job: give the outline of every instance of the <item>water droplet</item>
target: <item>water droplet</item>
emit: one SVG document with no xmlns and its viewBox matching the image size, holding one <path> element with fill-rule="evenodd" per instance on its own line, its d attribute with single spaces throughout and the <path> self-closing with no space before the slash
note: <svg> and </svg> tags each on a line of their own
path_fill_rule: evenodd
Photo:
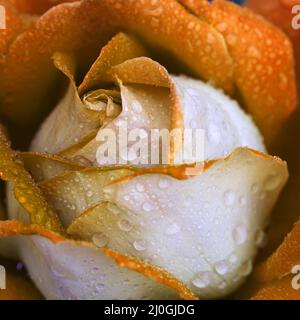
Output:
<svg viewBox="0 0 300 320">
<path fill-rule="evenodd" d="M 224 275 L 228 273 L 229 271 L 229 267 L 227 261 L 223 260 L 224 261 L 221 261 L 215 264 L 215 268 L 217 273 L 221 275 Z"/>
<path fill-rule="evenodd" d="M 229 45 L 235 45 L 237 41 L 238 38 L 237 37 L 235 34 L 228 34 L 226 38 Z"/>
<path fill-rule="evenodd" d="M 145 189 L 143 184 L 139 183 L 137 183 L 136 188 L 137 191 L 140 192 L 144 192 L 144 188 Z"/>
<path fill-rule="evenodd" d="M 254 183 L 251 188 L 251 189 L 253 193 L 257 193 L 259 189 L 258 184 Z"/>
<path fill-rule="evenodd" d="M 222 32 L 226 31 L 227 27 L 227 24 L 224 22 L 219 23 L 216 27 L 220 32 Z"/>
<path fill-rule="evenodd" d="M 92 238 L 93 243 L 98 247 L 104 247 L 108 242 L 108 238 L 105 234 L 101 233 L 96 233 L 98 234 L 94 234 Z"/>
<path fill-rule="evenodd" d="M 266 245 L 267 241 L 267 237 L 264 231 L 262 230 L 257 230 L 255 234 L 255 242 L 258 247 L 264 247 Z"/>
<path fill-rule="evenodd" d="M 94 195 L 93 191 L 89 190 L 88 192 L 87 190 L 87 195 L 88 197 L 92 197 Z"/>
<path fill-rule="evenodd" d="M 234 204 L 235 200 L 235 193 L 231 190 L 227 191 L 224 194 L 224 202 L 226 206 L 232 206 Z"/>
<path fill-rule="evenodd" d="M 243 225 L 238 225 L 233 231 L 233 238 L 236 243 L 236 244 L 241 245 L 247 241 L 248 237 L 248 233 L 247 228 Z"/>
<path fill-rule="evenodd" d="M 133 111 L 137 113 L 141 113 L 142 112 L 142 108 L 141 104 L 137 101 L 133 101 L 132 103 L 132 107 Z"/>
<path fill-rule="evenodd" d="M 267 191 L 272 191 L 276 189 L 280 184 L 282 178 L 274 173 L 268 176 L 264 184 L 264 189 Z"/>
<path fill-rule="evenodd" d="M 235 254 L 231 254 L 229 258 L 229 262 L 232 264 L 235 264 L 238 260 L 237 256 Z"/>
<path fill-rule="evenodd" d="M 123 118 L 119 118 L 115 120 L 115 125 L 118 127 L 125 127 L 127 123 L 126 120 L 122 119 Z"/>
<path fill-rule="evenodd" d="M 126 195 L 123 197 L 125 201 L 129 201 L 130 200 L 130 196 Z"/>
<path fill-rule="evenodd" d="M 245 206 L 247 202 L 246 197 L 245 196 L 241 196 L 239 199 L 239 201 L 240 205 Z"/>
<path fill-rule="evenodd" d="M 223 290 L 227 287 L 227 283 L 224 281 L 222 281 L 219 285 L 219 289 Z"/>
<path fill-rule="evenodd" d="M 143 209 L 145 212 L 149 212 L 153 210 L 154 209 L 154 205 L 152 203 L 146 202 L 143 204 Z"/>
<path fill-rule="evenodd" d="M 120 219 L 122 220 L 119 220 L 118 225 L 120 229 L 126 232 L 130 231 L 132 229 L 132 225 L 131 224 L 128 220 L 124 219 Z"/>
<path fill-rule="evenodd" d="M 139 251 L 144 251 L 146 248 L 146 242 L 143 240 L 137 240 L 135 241 L 134 241 L 133 245 L 136 250 Z"/>
<path fill-rule="evenodd" d="M 239 270 L 239 274 L 242 276 L 248 276 L 252 271 L 253 265 L 251 261 L 252 260 L 248 260 L 242 264 Z"/>
<path fill-rule="evenodd" d="M 160 189 L 165 189 L 169 187 L 169 181 L 166 179 L 161 179 L 159 180 L 159 184 L 158 184 Z"/>
<path fill-rule="evenodd" d="M 108 208 L 109 211 L 116 215 L 120 213 L 121 211 L 116 205 L 109 203 L 107 208 Z"/>
<path fill-rule="evenodd" d="M 175 223 L 171 224 L 166 230 L 166 234 L 170 236 L 176 234 L 180 231 L 180 227 Z"/>
<path fill-rule="evenodd" d="M 81 165 L 86 166 L 93 166 L 93 163 L 88 159 L 82 156 L 77 156 L 73 158 L 75 159 L 74 160 L 80 163 Z"/>
<path fill-rule="evenodd" d="M 196 287 L 200 289 L 205 288 L 210 284 L 210 272 L 199 272 L 196 276 L 192 281 L 192 284 Z"/>
</svg>

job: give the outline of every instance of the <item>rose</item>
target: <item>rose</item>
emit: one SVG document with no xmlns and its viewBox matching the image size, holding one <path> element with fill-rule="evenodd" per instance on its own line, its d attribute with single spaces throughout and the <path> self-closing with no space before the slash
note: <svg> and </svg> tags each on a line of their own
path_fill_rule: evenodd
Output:
<svg viewBox="0 0 300 320">
<path fill-rule="evenodd" d="M 48 151 L 51 155 L 28 153 L 19 155 L 30 175 L 7 145 L 5 135 L 1 137 L 1 162 L 2 178 L 10 182 L 8 192 L 8 210 L 11 220 L 0 224 L 2 236 L 28 235 L 28 239 L 17 245 L 32 277 L 47 298 L 174 298 L 174 292 L 161 284 L 174 288 L 185 298 L 223 296 L 233 291 L 251 271 L 252 261 L 263 238 L 263 233 L 272 207 L 287 178 L 286 165 L 278 159 L 243 147 L 265 150 L 256 127 L 234 102 L 210 86 L 190 78 L 174 77 L 157 62 L 144 56 L 153 55 L 159 60 L 164 58 L 156 52 L 169 52 L 169 57 L 178 59 L 191 69 L 196 76 L 210 81 L 229 94 L 236 85 L 247 109 L 251 113 L 270 145 L 294 106 L 295 96 L 292 51 L 286 38 L 271 25 L 235 5 L 220 1 L 211 5 L 206 3 L 193 7 L 191 1 L 185 1 L 192 11 L 203 18 L 205 22 L 188 13 L 186 9 L 174 1 L 154 1 L 148 4 L 140 1 L 84 1 L 77 3 L 58 6 L 43 16 L 35 26 L 16 40 L 9 49 L 3 72 L 3 112 L 16 122 L 34 123 L 40 118 L 42 97 L 52 85 L 57 73 L 49 62 L 52 55 L 55 64 L 70 80 L 68 91 L 41 128 L 32 145 L 34 151 Z M 206 159 L 226 158 L 209 162 L 193 177 L 188 176 L 189 169 L 200 169 L 192 165 L 146 168 L 97 168 L 96 153 L 99 144 L 94 133 L 108 126 L 117 131 L 117 121 L 124 116 L 133 130 L 141 121 L 148 132 L 152 128 L 187 128 L 194 121 L 209 133 L 210 142 Z M 82 58 L 83 47 L 91 58 L 99 40 L 102 44 L 115 34 L 105 46 L 77 90 L 75 82 L 75 70 Z M 18 47 L 25 47 L 29 50 L 25 58 L 18 55 Z M 114 266 L 112 258 L 129 269 L 125 271 Z M 99 24 L 97 16 L 107 12 L 107 20 Z M 126 28 L 137 36 L 119 33 L 118 28 Z M 170 163 L 178 150 L 171 145 Z M 255 26 L 253 38 L 244 28 Z M 269 52 L 276 45 L 283 47 L 282 51 Z M 84 243 L 69 239 L 73 236 L 89 242 Z M 262 66 L 268 58 L 271 64 L 265 70 Z M 19 104 L 18 97 L 27 108 L 25 113 Z M 138 112 L 133 106 L 135 101 L 142 110 Z M 61 21 L 60 15 L 65 16 L 61 26 L 54 22 Z M 244 21 L 243 28 L 239 28 L 236 21 Z M 28 76 L 32 81 L 22 88 Z M 123 101 L 113 83 L 120 88 Z M 133 271 L 143 272 L 149 279 Z M 128 9 L 132 15 L 121 14 Z M 134 201 L 126 194 L 131 191 Z M 268 36 L 272 36 L 273 43 L 268 42 Z M 134 284 L 138 289 L 132 294 Z M 266 82 L 267 78 L 277 84 Z M 179 33 L 186 33 L 184 39 Z"/>
</svg>

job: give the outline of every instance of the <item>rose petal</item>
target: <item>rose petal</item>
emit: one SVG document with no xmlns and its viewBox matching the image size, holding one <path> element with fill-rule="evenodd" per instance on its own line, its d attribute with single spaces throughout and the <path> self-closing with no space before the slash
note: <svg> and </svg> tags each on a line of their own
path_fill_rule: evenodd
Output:
<svg viewBox="0 0 300 320">
<path fill-rule="evenodd" d="M 260 289 L 251 299 L 254 300 L 300 300 L 300 294 L 299 290 L 297 290 L 293 289 L 292 285 L 292 281 L 293 277 L 291 276 L 287 276 L 280 280 L 277 280 L 267 284 L 263 284 Z"/>
<path fill-rule="evenodd" d="M 48 202 L 52 205 L 58 213 L 63 225 L 68 226 L 77 215 L 88 208 L 93 206 L 100 201 L 104 199 L 103 191 L 103 187 L 112 181 L 130 175 L 132 171 L 129 169 L 113 169 L 109 170 L 105 169 L 93 169 L 95 168 L 79 171 L 75 171 L 61 174 L 50 180 L 46 180 L 39 185 Z"/>
<path fill-rule="evenodd" d="M 55 66 L 69 78 L 70 82 L 68 91 L 58 105 L 53 113 L 52 112 L 48 119 L 42 126 L 36 139 L 32 143 L 32 150 L 37 151 L 46 151 L 52 153 L 56 153 L 68 147 L 82 139 L 92 131 L 100 127 L 106 116 L 106 109 L 92 109 L 81 100 L 77 90 L 74 78 L 75 78 L 76 60 L 72 55 L 64 53 L 56 53 L 53 58 Z M 47 150 L 41 150 L 46 145 L 50 145 Z M 48 142 L 50 138 L 51 143 Z"/>
<path fill-rule="evenodd" d="M 194 295 L 181 283 L 171 276 L 160 269 L 108 249 L 101 249 L 90 243 L 78 242 L 66 239 L 40 226 L 32 225 L 25 225 L 18 221 L 0 222 L 0 237 L 19 236 L 22 243 L 20 247 L 22 257 L 29 270 L 30 275 L 37 284 L 42 293 L 49 299 L 130 299 L 173 299 L 177 297 L 176 291 L 185 299 L 195 299 Z M 127 269 L 118 268 L 115 262 L 121 266 Z"/>
<path fill-rule="evenodd" d="M 51 64 L 50 59 L 54 52 L 61 51 L 94 52 L 97 47 L 101 47 L 116 31 L 124 28 L 137 34 L 152 46 L 164 49 L 183 62 L 195 73 L 207 80 L 211 80 L 218 86 L 228 91 L 232 90 L 233 65 L 222 36 L 211 26 L 190 14 L 174 0 L 160 1 L 157 6 L 149 2 L 143 2 L 132 0 L 120 1 L 107 0 L 103 1 L 83 1 L 58 5 L 41 17 L 36 25 L 30 32 L 15 40 L 10 48 L 5 66 L 3 86 L 3 112 L 13 120 L 23 124 L 37 123 L 46 112 L 48 107 L 44 97 L 51 91 L 58 74 Z M 206 51 L 208 37 L 214 38 L 208 54 Z"/>
<path fill-rule="evenodd" d="M 18 11 L 24 13 L 37 14 L 41 14 L 45 12 L 51 8 L 53 6 L 60 3 L 69 2 L 74 2 L 79 0 L 37 0 L 39 1 L 33 0 L 11 0 L 12 3 Z"/>
<path fill-rule="evenodd" d="M 19 155 L 22 160 L 27 171 L 29 171 L 33 177 L 36 183 L 42 182 L 42 181 L 51 179 L 56 176 L 64 172 L 72 171 L 77 170 L 81 170 L 85 168 L 83 162 L 79 162 L 71 161 L 61 157 L 54 155 L 36 153 L 24 152 Z"/>
<path fill-rule="evenodd" d="M 73 222 L 68 231 L 87 240 L 97 230 L 109 238 L 109 247 L 150 262 L 168 270 L 191 288 L 196 294 L 206 298 L 219 297 L 232 292 L 251 271 L 251 263 L 261 242 L 263 231 L 267 224 L 270 212 L 287 179 L 286 165 L 280 160 L 245 149 L 238 149 L 227 159 L 214 162 L 201 174 L 186 180 L 177 180 L 167 175 L 138 173 L 131 177 L 121 179 L 104 188 L 106 199 L 118 207 L 112 207 L 108 204 L 100 204 L 83 213 Z"/>
<path fill-rule="evenodd" d="M 92 90 L 99 88 L 107 78 L 107 72 L 114 66 L 122 63 L 128 60 L 141 56 L 146 56 L 147 54 L 146 50 L 143 47 L 135 38 L 124 33 L 118 33 L 103 49 L 102 47 L 101 53 L 97 60 L 94 63 L 85 77 L 79 88 L 80 95 Z"/>
<path fill-rule="evenodd" d="M 210 4 L 206 1 L 201 2 L 194 0 L 179 0 L 188 6 L 193 12 L 213 26 L 224 36 L 230 54 L 234 61 L 234 67 L 235 83 L 244 102 L 246 108 L 251 114 L 261 130 L 265 138 L 268 145 L 274 143 L 277 135 L 282 127 L 296 107 L 296 93 L 294 63 L 292 47 L 286 36 L 282 33 L 278 31 L 276 27 L 255 15 L 248 10 L 227 1 L 218 0 Z"/>
<path fill-rule="evenodd" d="M 13 183 L 14 193 L 17 199 L 28 212 L 33 223 L 40 224 L 58 232 L 63 232 L 59 221 L 55 213 L 48 205 L 41 192 L 28 172 L 24 168 L 20 161 L 9 147 L 8 145 L 8 141 L 1 127 L 0 128 L 0 179 Z"/>
<path fill-rule="evenodd" d="M 282 277 L 291 272 L 293 267 L 300 264 L 300 249 L 299 245 L 300 241 L 300 220 L 298 220 L 291 232 L 287 235 L 283 242 L 278 248 L 267 260 L 262 263 L 258 265 L 255 274 L 256 278 L 261 281 L 270 281 L 282 278 Z"/>
</svg>

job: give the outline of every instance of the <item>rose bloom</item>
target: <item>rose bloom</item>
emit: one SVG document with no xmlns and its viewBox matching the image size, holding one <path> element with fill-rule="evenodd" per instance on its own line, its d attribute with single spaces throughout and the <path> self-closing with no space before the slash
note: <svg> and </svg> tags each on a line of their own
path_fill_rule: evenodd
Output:
<svg viewBox="0 0 300 320">
<path fill-rule="evenodd" d="M 299 239 L 299 225 L 291 226 L 297 219 L 294 211 L 285 215 L 288 196 L 284 193 L 277 205 L 277 201 L 288 180 L 289 174 L 285 157 L 293 159 L 284 147 L 292 139 L 290 122 L 296 109 L 297 99 L 294 53 L 289 38 L 276 27 L 251 11 L 227 1 L 183 0 L 118 0 L 46 1 L 0 1 L 6 12 L 6 29 L 0 31 L 0 113 L 3 124 L 0 136 L 0 176 L 6 183 L 6 207 L 0 207 L 0 252 L 5 257 L 18 259 L 25 264 L 31 278 L 46 299 L 194 299 L 221 298 L 231 296 L 256 299 L 299 298 L 299 293 L 292 288 L 292 268 L 299 263 L 299 249 L 291 251 Z M 184 157 L 181 163 L 176 162 L 178 155 L 188 153 L 186 133 L 200 128 L 204 157 Z M 154 129 L 157 133 L 179 131 L 179 138 L 165 141 L 162 136 L 153 151 L 160 151 L 161 144 L 169 150 L 165 160 L 159 153 L 156 164 L 151 162 L 153 155 L 149 138 Z M 24 294 L 28 281 L 23 279 L 19 292 L 8 290 L 8 297 L 38 297 L 34 291 Z M 289 196 L 295 188 L 289 184 L 286 190 Z M 120 139 L 126 137 L 128 132 L 128 144 L 124 146 Z M 14 146 L 23 151 L 12 151 L 9 136 Z M 260 248 L 264 248 L 256 263 L 255 259 Z M 109 132 L 110 144 L 105 141 Z M 267 232 L 271 241 L 265 241 Z M 14 285 L 19 282 L 12 277 Z"/>
</svg>

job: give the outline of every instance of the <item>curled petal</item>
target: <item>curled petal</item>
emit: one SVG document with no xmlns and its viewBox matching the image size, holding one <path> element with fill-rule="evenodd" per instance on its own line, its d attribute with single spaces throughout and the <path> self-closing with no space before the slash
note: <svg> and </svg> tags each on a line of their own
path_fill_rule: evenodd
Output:
<svg viewBox="0 0 300 320">
<path fill-rule="evenodd" d="M 11 2 L 18 11 L 23 13 L 30 14 L 41 14 L 45 12 L 51 8 L 53 6 L 60 3 L 69 2 L 74 2 L 79 0 L 37 0 L 39 1 L 33 0 L 11 0 Z"/>
<path fill-rule="evenodd" d="M 297 99 L 295 79 L 293 52 L 292 47 L 286 36 L 282 33 L 274 26 L 257 16 L 247 9 L 240 7 L 227 1 L 219 0 L 215 1 L 211 4 L 195 0 L 180 0 L 184 3 L 196 14 L 213 26 L 223 35 L 234 63 L 234 81 L 245 105 L 245 107 L 253 117 L 261 130 L 269 146 L 274 143 L 277 135 L 282 127 L 296 107 Z"/>
<path fill-rule="evenodd" d="M 168 298 L 174 299 L 178 297 L 176 292 L 184 299 L 195 299 L 195 295 L 180 282 L 165 272 L 150 265 L 108 249 L 101 249 L 90 243 L 78 242 L 66 239 L 40 226 L 30 225 L 25 225 L 18 221 L 0 222 L 0 237 L 17 236 L 22 242 L 20 249 L 22 257 L 29 269 L 31 277 L 35 280 L 42 293 L 49 299 L 84 299 L 88 297 L 92 299 L 139 299 Z M 116 261 L 120 267 L 116 266 Z"/>
<path fill-rule="evenodd" d="M 8 145 L 8 141 L 2 127 L 0 127 L 0 177 L 2 180 L 11 182 L 13 186 L 15 196 L 21 204 L 28 212 L 32 221 L 37 224 L 40 224 L 58 232 L 64 232 L 55 213 L 48 205 L 40 189 L 38 188 L 30 174 L 25 170 L 23 165 Z"/>
<path fill-rule="evenodd" d="M 294 266 L 299 265 L 300 261 L 300 250 L 299 246 L 300 238 L 300 219 L 295 225 L 291 232 L 287 235 L 283 242 L 273 254 L 264 262 L 257 266 L 257 269 L 255 273 L 256 278 L 261 281 L 270 281 L 280 279 L 290 272 Z"/>
<path fill-rule="evenodd" d="M 292 285 L 293 277 L 291 276 L 287 276 L 282 279 L 273 281 L 269 283 L 265 284 L 263 284 L 256 294 L 251 297 L 252 300 L 300 300 L 300 294 L 299 290 L 294 289 Z"/>
<path fill-rule="evenodd" d="M 67 231 L 78 238 L 90 240 L 93 234 L 99 232 L 104 233 L 108 238 L 108 247 L 142 259 L 146 259 L 174 274 L 191 288 L 199 297 L 218 297 L 235 289 L 251 271 L 251 262 L 262 240 L 263 230 L 267 226 L 269 214 L 279 193 L 288 178 L 285 164 L 277 159 L 245 149 L 239 149 L 228 158 L 210 164 L 203 173 L 185 180 L 178 180 L 166 175 L 147 173 L 142 170 L 129 177 L 117 180 L 104 188 L 105 199 L 109 201 L 91 207 L 74 220 Z M 179 260 L 178 251 L 183 252 Z M 221 233 L 223 241 L 218 241 Z M 263 190 L 257 190 L 261 185 Z"/>
<path fill-rule="evenodd" d="M 120 0 L 116 2 L 112 0 L 98 1 L 93 0 L 63 4 L 57 6 L 41 17 L 36 25 L 30 32 L 15 40 L 10 48 L 4 70 L 3 103 L 3 112 L 12 119 L 20 123 L 36 123 L 48 109 L 44 99 L 51 89 L 58 75 L 51 64 L 50 57 L 57 51 L 73 51 L 79 52 L 84 48 L 86 52 L 93 52 L 106 43 L 109 38 L 119 30 L 123 28 L 137 34 L 152 47 L 161 48 L 180 60 L 199 76 L 212 81 L 218 86 L 229 92 L 233 87 L 232 81 L 233 71 L 232 61 L 230 57 L 223 37 L 211 26 L 188 13 L 183 7 L 173 0 L 164 0 L 159 2 L 158 8 L 150 2 Z M 206 50 L 207 37 L 214 39 L 207 54 Z M 23 52 L 28 53 L 24 57 Z"/>
</svg>

